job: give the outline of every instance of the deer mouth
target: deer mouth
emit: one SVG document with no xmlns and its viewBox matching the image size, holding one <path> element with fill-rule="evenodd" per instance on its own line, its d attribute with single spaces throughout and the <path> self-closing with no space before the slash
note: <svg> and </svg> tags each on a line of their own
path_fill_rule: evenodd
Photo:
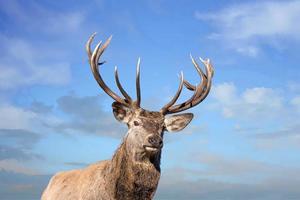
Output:
<svg viewBox="0 0 300 200">
<path fill-rule="evenodd" d="M 148 152 L 150 153 L 154 153 L 158 152 L 161 148 L 161 146 L 157 146 L 143 145 L 144 149 Z"/>
</svg>

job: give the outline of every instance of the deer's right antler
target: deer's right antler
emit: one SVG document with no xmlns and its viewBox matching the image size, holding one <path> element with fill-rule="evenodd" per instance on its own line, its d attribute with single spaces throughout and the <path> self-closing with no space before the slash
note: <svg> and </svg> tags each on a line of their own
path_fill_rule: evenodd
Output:
<svg viewBox="0 0 300 200">
<path fill-rule="evenodd" d="M 117 67 L 115 67 L 115 77 L 116 83 L 120 91 L 125 98 L 122 98 L 114 92 L 106 85 L 101 76 L 99 70 L 99 66 L 105 63 L 105 61 L 103 62 L 99 62 L 100 57 L 108 46 L 112 38 L 112 36 L 111 35 L 101 47 L 102 41 L 99 42 L 96 46 L 93 52 L 91 50 L 91 44 L 96 34 L 97 33 L 95 33 L 91 35 L 86 44 L 86 50 L 88 55 L 89 61 L 90 66 L 94 77 L 101 88 L 112 98 L 116 101 L 122 104 L 129 106 L 140 107 L 141 98 L 140 85 L 140 59 L 138 59 L 137 70 L 136 81 L 136 85 L 137 99 L 138 100 L 134 101 L 132 99 L 124 89 L 121 84 L 119 80 L 118 74 Z"/>
</svg>

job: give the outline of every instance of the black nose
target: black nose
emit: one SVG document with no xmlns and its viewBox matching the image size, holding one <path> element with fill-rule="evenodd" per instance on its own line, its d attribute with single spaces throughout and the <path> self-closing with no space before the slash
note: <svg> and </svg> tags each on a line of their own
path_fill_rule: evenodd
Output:
<svg viewBox="0 0 300 200">
<path fill-rule="evenodd" d="M 150 135 L 148 138 L 148 140 L 149 144 L 150 144 L 154 147 L 161 148 L 163 146 L 163 142 L 161 137 L 158 135 Z"/>
</svg>

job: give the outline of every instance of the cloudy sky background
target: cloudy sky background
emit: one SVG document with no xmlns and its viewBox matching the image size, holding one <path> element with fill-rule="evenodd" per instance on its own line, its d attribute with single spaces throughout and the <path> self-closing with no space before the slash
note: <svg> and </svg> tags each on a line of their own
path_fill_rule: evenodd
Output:
<svg viewBox="0 0 300 200">
<path fill-rule="evenodd" d="M 300 199 L 300 121 L 300 56 L 300 1 L 239 1 L 235 0 L 201 1 L 167 1 L 163 0 L 123 1 L 108 1 L 104 0 L 79 2 L 46 0 L 40 1 L 0 0 L 0 198 L 10 200 L 31 200 L 38 199 L 50 176 L 59 171 L 83 167 L 90 163 L 110 158 L 126 132 L 126 127 L 114 120 L 110 107 L 112 100 L 99 89 L 90 72 L 84 45 L 91 33 L 98 32 L 97 41 L 104 40 L 112 34 L 113 40 L 103 57 L 107 62 L 102 69 L 104 80 L 117 92 L 113 75 L 114 65 L 118 66 L 121 81 L 130 94 L 135 95 L 134 79 L 136 59 L 141 56 L 142 107 L 156 111 L 167 102 L 176 91 L 178 83 L 177 74 L 182 70 L 189 81 L 196 84 L 199 80 L 189 58 L 189 54 L 211 59 L 215 67 L 214 83 L 210 94 L 204 102 L 191 110 L 195 115 L 193 122 L 183 132 L 167 135 L 162 160 L 162 176 L 155 200 L 203 199 L 284 200 Z M 186 91 L 180 100 L 184 100 L 192 94 Z"/>
</svg>

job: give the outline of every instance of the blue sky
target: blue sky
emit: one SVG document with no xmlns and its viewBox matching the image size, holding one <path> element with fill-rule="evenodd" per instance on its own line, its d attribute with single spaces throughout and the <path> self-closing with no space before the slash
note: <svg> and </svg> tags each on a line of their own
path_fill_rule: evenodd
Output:
<svg viewBox="0 0 300 200">
<path fill-rule="evenodd" d="M 38 199 L 50 176 L 58 171 L 80 168 L 97 161 L 110 158 L 126 132 L 126 127 L 118 123 L 113 117 L 110 106 L 112 102 L 98 87 L 90 71 L 84 46 L 89 36 L 94 32 L 99 33 L 94 40 L 101 41 L 113 35 L 112 42 L 103 56 L 107 62 L 102 69 L 104 80 L 117 92 L 113 75 L 114 65 L 118 66 L 121 81 L 128 92 L 133 95 L 135 91 L 134 82 L 136 61 L 141 56 L 142 107 L 157 111 L 172 97 L 178 86 L 178 74 L 183 71 L 186 79 L 193 83 L 200 82 L 189 58 L 190 53 L 195 57 L 210 58 L 215 68 L 212 90 L 206 100 L 198 106 L 190 110 L 195 116 L 190 126 L 180 133 L 166 134 L 162 160 L 162 176 L 156 196 L 157 200 L 186 199 L 299 199 L 300 169 L 300 80 L 299 58 L 300 48 L 300 1 L 179 1 L 149 0 L 135 1 L 108 1 L 104 0 L 75 2 L 67 1 L 10 1 L 0 0 L 0 199 Z M 185 90 L 180 100 L 188 98 L 191 94 Z"/>
</svg>

